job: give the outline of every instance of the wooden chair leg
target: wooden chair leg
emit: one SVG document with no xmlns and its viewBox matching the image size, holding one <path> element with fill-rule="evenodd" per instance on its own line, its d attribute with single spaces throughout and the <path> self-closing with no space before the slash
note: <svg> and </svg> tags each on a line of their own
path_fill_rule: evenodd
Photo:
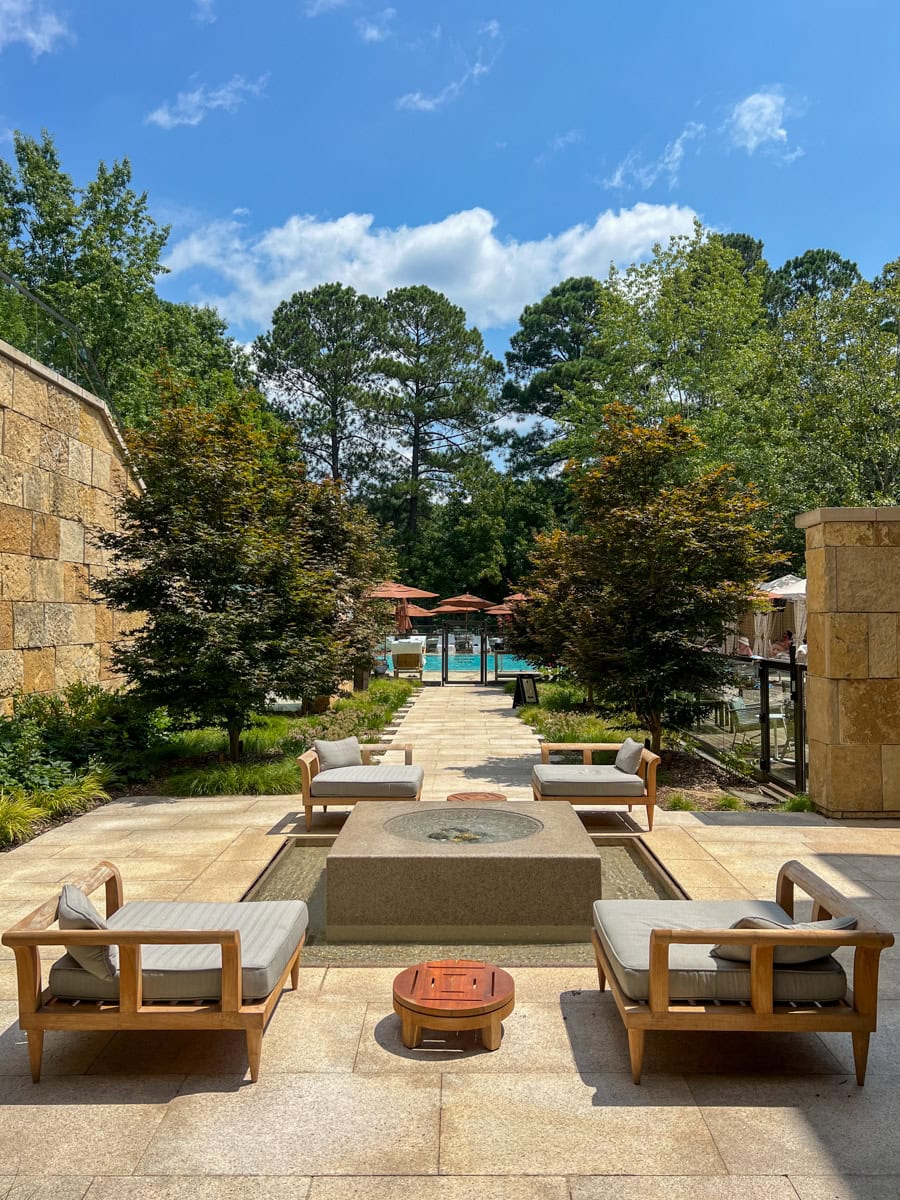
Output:
<svg viewBox="0 0 900 1200">
<path fill-rule="evenodd" d="M 654 805 L 649 804 L 645 806 L 646 808 L 648 827 L 648 832 L 653 830 L 654 809 Z"/>
<path fill-rule="evenodd" d="M 312 805 L 304 805 L 305 817 L 305 827 L 307 832 L 311 831 L 312 825 Z"/>
<path fill-rule="evenodd" d="M 262 1027 L 256 1028 L 247 1028 L 246 1033 L 248 1058 L 251 1082 L 257 1082 L 260 1068 L 263 1036 L 264 1031 Z"/>
<path fill-rule="evenodd" d="M 291 982 L 291 990 L 295 991 L 298 990 L 300 969 L 300 955 L 298 953 L 291 968 L 290 978 Z"/>
<path fill-rule="evenodd" d="M 41 1072 L 44 1030 L 30 1030 L 26 1035 L 32 1081 L 37 1084 L 40 1080 Z"/>
<path fill-rule="evenodd" d="M 642 1070 L 645 1040 L 645 1029 L 628 1029 L 627 1033 L 633 1082 L 640 1085 Z"/>
<path fill-rule="evenodd" d="M 602 993 L 606 988 L 606 975 L 598 960 L 597 967 L 599 989 Z"/>
<path fill-rule="evenodd" d="M 863 1087 L 866 1074 L 870 1035 L 868 1031 L 852 1032 L 852 1044 L 857 1084 Z"/>
</svg>

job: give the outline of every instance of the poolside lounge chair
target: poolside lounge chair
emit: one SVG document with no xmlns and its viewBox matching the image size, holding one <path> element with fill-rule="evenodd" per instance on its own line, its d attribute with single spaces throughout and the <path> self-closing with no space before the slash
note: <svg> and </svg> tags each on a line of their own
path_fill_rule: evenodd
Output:
<svg viewBox="0 0 900 1200">
<path fill-rule="evenodd" d="M 656 792 L 656 771 L 661 757 L 629 740 L 623 743 L 542 743 L 541 748 L 541 764 L 534 767 L 532 773 L 532 787 L 534 799 L 540 801 L 562 800 L 575 805 L 627 804 L 629 813 L 635 804 L 646 807 L 648 827 L 652 831 Z M 581 751 L 583 761 L 581 765 L 550 764 L 550 752 Z M 592 765 L 592 756 L 595 751 L 617 751 L 617 765 Z M 623 762 L 626 750 L 631 761 Z"/>
<path fill-rule="evenodd" d="M 349 765 L 323 770 L 317 750 L 312 749 L 299 756 L 306 831 L 311 831 L 313 807 L 318 804 L 327 812 L 328 806 L 340 807 L 353 805 L 362 801 L 395 800 L 420 800 L 424 776 L 422 767 L 412 765 L 413 746 L 409 744 L 380 743 L 358 745 L 362 765 Z M 404 764 L 371 764 L 371 756 L 376 753 L 383 753 L 389 750 L 404 751 Z"/>
<path fill-rule="evenodd" d="M 395 640 L 391 648 L 391 654 L 393 665 L 393 675 L 395 679 L 400 677 L 401 673 L 416 675 L 421 681 L 424 669 L 425 647 L 424 640 L 415 640 L 403 641 Z"/>
<path fill-rule="evenodd" d="M 251 1081 L 258 1079 L 263 1035 L 289 975 L 292 989 L 297 989 L 300 953 L 306 934 L 308 911 L 304 901 L 221 903 L 139 901 L 124 903 L 121 874 L 111 862 L 102 861 L 82 878 L 72 881 L 78 893 L 65 888 L 3 934 L 2 943 L 13 950 L 16 958 L 20 1028 L 26 1032 L 32 1079 L 39 1082 L 45 1031 L 200 1030 L 245 1030 Z M 44 946 L 62 946 L 66 952 L 50 968 L 47 988 L 43 987 L 40 949 Z M 84 898 L 105 884 L 106 920 Z M 70 928 L 51 928 L 59 913 L 64 922 L 73 896 L 79 907 Z"/>
<path fill-rule="evenodd" d="M 775 902 L 744 900 L 710 901 L 596 901 L 593 907 L 594 928 L 592 934 L 601 992 L 608 982 L 627 1033 L 633 1082 L 640 1083 L 646 1030 L 833 1032 L 851 1032 L 857 1084 L 864 1083 L 870 1034 L 876 1029 L 879 957 L 882 951 L 894 944 L 894 935 L 878 930 L 849 900 L 799 862 L 789 861 L 779 870 Z M 812 922 L 828 922 L 829 918 L 857 917 L 855 928 L 792 927 L 795 884 L 813 899 Z M 854 949 L 853 986 L 849 989 L 844 969 L 830 952 L 843 947 Z M 735 927 L 747 918 L 763 918 L 763 927 Z M 816 947 L 822 954 L 813 960 Z"/>
</svg>

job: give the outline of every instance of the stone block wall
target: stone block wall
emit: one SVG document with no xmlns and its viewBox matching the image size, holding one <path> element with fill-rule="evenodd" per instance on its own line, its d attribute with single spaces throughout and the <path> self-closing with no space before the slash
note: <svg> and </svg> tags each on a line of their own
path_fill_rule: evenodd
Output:
<svg viewBox="0 0 900 1200">
<path fill-rule="evenodd" d="M 127 620 L 91 600 L 91 585 L 106 572 L 104 553 L 93 536 L 97 530 L 114 529 L 116 498 L 137 485 L 127 468 L 123 441 L 104 402 L 0 340 L 0 710 L 9 711 L 15 692 L 51 692 L 77 680 L 115 684 L 109 657 L 114 640 L 128 632 Z"/>
<path fill-rule="evenodd" d="M 808 630 L 807 725 L 809 741 L 809 786 L 811 798 L 821 812 L 835 816 L 900 816 L 900 508 L 886 508 L 820 509 L 797 517 L 797 525 L 806 531 Z"/>
</svg>

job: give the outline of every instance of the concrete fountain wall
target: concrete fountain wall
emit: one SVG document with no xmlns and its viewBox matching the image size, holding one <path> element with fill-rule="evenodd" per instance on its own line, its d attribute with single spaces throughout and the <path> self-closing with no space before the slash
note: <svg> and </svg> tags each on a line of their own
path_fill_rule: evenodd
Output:
<svg viewBox="0 0 900 1200">
<path fill-rule="evenodd" d="M 481 843 L 425 840 L 417 843 L 391 833 L 390 820 L 405 814 L 437 810 L 449 826 L 463 826 L 480 810 L 473 804 L 406 802 L 377 802 L 356 804 L 327 857 L 327 935 L 329 942 L 368 942 L 513 941 L 521 943 L 585 941 L 588 935 L 592 902 L 601 896 L 601 856 L 575 813 L 567 803 L 527 801 L 503 804 L 504 814 L 520 813 L 540 823 L 540 829 L 516 840 Z"/>
</svg>

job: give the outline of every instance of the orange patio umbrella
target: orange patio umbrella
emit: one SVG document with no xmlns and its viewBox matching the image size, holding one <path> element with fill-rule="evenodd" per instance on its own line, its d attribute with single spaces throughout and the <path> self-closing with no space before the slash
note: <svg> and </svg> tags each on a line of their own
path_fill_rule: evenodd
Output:
<svg viewBox="0 0 900 1200">
<path fill-rule="evenodd" d="M 463 606 L 465 610 L 480 609 L 485 609 L 489 608 L 493 605 L 492 601 L 482 599 L 467 592 L 458 596 L 451 597 L 441 601 L 441 605 L 452 605 Z"/>
<path fill-rule="evenodd" d="M 528 597 L 524 594 L 520 592 L 505 597 L 505 604 L 527 601 Z"/>
<path fill-rule="evenodd" d="M 513 614 L 513 610 L 508 603 L 502 603 L 485 610 L 488 615 L 505 616 L 510 616 Z"/>
<path fill-rule="evenodd" d="M 374 599 L 390 599 L 396 601 L 396 620 L 398 633 L 410 632 L 411 626 L 408 601 L 412 598 L 436 598 L 436 593 L 387 580 L 367 592 L 367 598 Z"/>
<path fill-rule="evenodd" d="M 414 603 L 406 603 L 405 608 L 409 616 L 421 618 L 428 618 L 434 615 L 434 610 L 430 610 L 422 607 Z"/>
</svg>

